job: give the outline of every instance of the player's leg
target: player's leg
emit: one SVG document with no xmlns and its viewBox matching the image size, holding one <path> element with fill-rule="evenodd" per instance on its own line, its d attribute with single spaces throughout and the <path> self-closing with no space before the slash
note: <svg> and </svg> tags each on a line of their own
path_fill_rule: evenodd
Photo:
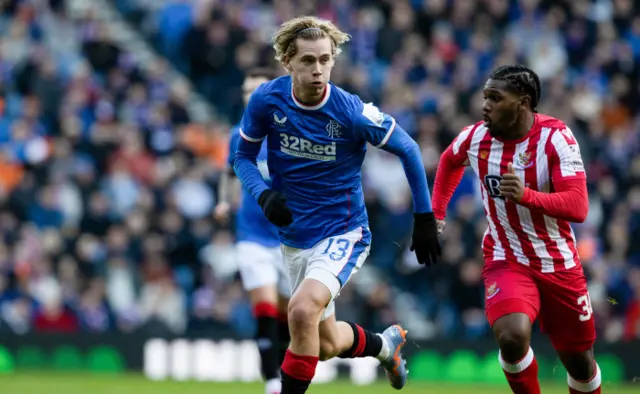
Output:
<svg viewBox="0 0 640 394">
<path fill-rule="evenodd" d="M 533 351 L 530 346 L 531 329 L 539 310 L 540 298 L 535 282 L 527 272 L 527 267 L 502 261 L 486 263 L 483 275 L 486 292 L 486 302 L 485 311 L 499 346 L 499 360 L 512 391 L 516 394 L 539 394 L 538 367 Z"/>
<path fill-rule="evenodd" d="M 336 321 L 334 314 L 335 308 L 334 300 L 349 280 L 360 268 L 368 256 L 371 239 L 370 232 L 365 228 L 361 228 L 340 236 L 329 239 L 318 245 L 309 263 L 309 277 L 315 277 L 331 291 L 331 301 L 322 314 L 319 330 L 320 338 L 320 359 L 325 360 L 335 357 L 347 358 L 370 357 L 377 357 L 385 369 L 393 387 L 398 389 L 403 387 L 406 381 L 406 363 L 401 354 L 401 350 L 406 342 L 406 332 L 399 326 L 392 326 L 380 334 L 373 333 L 352 322 Z"/>
<path fill-rule="evenodd" d="M 542 329 L 548 335 L 568 373 L 568 384 L 570 393 L 601 393 L 601 376 L 599 368 L 594 357 L 593 346 L 596 336 L 595 325 L 585 277 L 581 268 L 577 267 L 571 270 L 547 275 L 539 274 L 538 278 L 542 307 L 540 318 Z"/>
<path fill-rule="evenodd" d="M 361 228 L 342 235 L 326 239 L 311 249 L 299 252 L 294 251 L 290 248 L 284 247 L 285 260 L 289 266 L 290 278 L 293 284 L 294 292 L 289 304 L 289 322 L 291 337 L 291 344 L 282 366 L 283 394 L 304 393 L 314 375 L 319 356 L 325 359 L 339 354 L 353 347 L 353 329 L 343 330 L 343 325 L 338 326 L 333 317 L 333 301 L 342 287 L 353 273 L 359 269 L 368 254 L 371 235 L 367 229 Z M 328 318 L 332 317 L 328 322 L 320 323 Z M 322 341 L 320 330 L 322 326 Z M 299 257 L 296 262 L 295 255 Z"/>
<path fill-rule="evenodd" d="M 289 303 L 288 312 L 288 320 L 291 339 L 289 347 L 285 354 L 281 369 L 282 383 L 282 394 L 300 394 L 305 393 L 314 375 L 319 358 L 320 351 L 319 324 L 324 309 L 331 299 L 331 294 L 328 288 L 321 282 L 316 279 L 306 278 L 297 286 Z"/>
<path fill-rule="evenodd" d="M 280 348 L 279 343 L 278 320 L 278 272 L 268 248 L 254 243 L 244 242 L 238 242 L 237 249 L 239 260 L 239 268 L 244 288 L 247 290 L 257 326 L 255 338 L 261 361 L 261 371 L 266 383 L 266 394 L 280 393 L 281 386 L 279 371 L 281 363 L 279 357 Z"/>
<path fill-rule="evenodd" d="M 381 334 L 371 332 L 352 322 L 336 321 L 334 313 L 334 306 L 333 301 L 326 309 L 320 324 L 320 360 L 326 360 L 334 357 L 349 358 L 376 357 L 384 368 L 390 382 L 394 388 L 400 389 L 405 385 L 407 376 L 406 361 L 402 358 L 401 351 L 406 342 L 406 332 L 398 324 L 388 328 Z"/>
</svg>

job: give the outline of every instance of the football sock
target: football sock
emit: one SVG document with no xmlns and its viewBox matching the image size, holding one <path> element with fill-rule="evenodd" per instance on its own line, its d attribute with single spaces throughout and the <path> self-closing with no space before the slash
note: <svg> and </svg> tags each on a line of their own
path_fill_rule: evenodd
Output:
<svg viewBox="0 0 640 394">
<path fill-rule="evenodd" d="M 287 313 L 280 312 L 278 316 L 278 328 L 279 342 L 278 361 L 278 365 L 281 366 L 284 360 L 284 358 L 290 342 L 290 335 L 288 323 L 288 317 Z"/>
<path fill-rule="evenodd" d="M 383 350 L 383 338 L 379 335 L 368 331 L 356 324 L 351 322 L 345 322 L 350 325 L 354 333 L 354 338 L 352 346 L 337 357 L 344 358 L 376 357 L 380 355 Z"/>
<path fill-rule="evenodd" d="M 504 360 L 501 353 L 499 355 L 499 360 L 509 384 L 514 394 L 541 394 L 538 378 L 538 365 L 533 352 L 530 347 L 527 353 L 519 362 L 511 363 Z"/>
<path fill-rule="evenodd" d="M 297 355 L 287 349 L 281 371 L 282 387 L 281 394 L 304 394 L 307 390 L 314 376 L 318 360 L 318 356 L 311 356 Z"/>
<path fill-rule="evenodd" d="M 268 303 L 257 303 L 253 309 L 254 316 L 256 317 L 257 325 L 256 341 L 260 355 L 261 361 L 261 370 L 264 380 L 276 379 L 278 376 L 279 364 L 278 354 L 279 350 L 278 343 L 278 324 L 277 320 L 278 312 L 275 305 Z"/>
<path fill-rule="evenodd" d="M 601 392 L 601 372 L 599 367 L 596 362 L 596 369 L 595 373 L 593 377 L 587 381 L 580 381 L 573 378 L 567 374 L 568 378 L 569 392 L 572 394 L 585 394 L 583 393 L 600 394 Z"/>
</svg>

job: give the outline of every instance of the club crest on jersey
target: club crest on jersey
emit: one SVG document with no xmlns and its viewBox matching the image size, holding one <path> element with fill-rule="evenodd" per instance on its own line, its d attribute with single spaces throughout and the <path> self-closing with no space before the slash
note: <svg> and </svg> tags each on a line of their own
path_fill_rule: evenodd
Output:
<svg viewBox="0 0 640 394">
<path fill-rule="evenodd" d="M 279 117 L 277 113 L 274 112 L 273 116 L 275 124 L 283 128 L 287 120 L 287 118 L 288 117 L 284 116 L 281 118 Z"/>
<path fill-rule="evenodd" d="M 517 156 L 516 162 L 518 166 L 524 169 L 531 167 L 533 165 L 533 161 L 531 160 L 531 156 L 530 152 L 520 152 Z"/>
<path fill-rule="evenodd" d="M 493 298 L 499 291 L 501 289 L 497 288 L 497 284 L 495 281 L 487 290 L 486 298 L 489 299 Z"/>
<path fill-rule="evenodd" d="M 504 199 L 500 194 L 501 193 L 500 189 L 500 185 L 502 178 L 501 176 L 493 175 L 486 175 L 484 178 L 484 184 L 486 189 L 489 194 L 489 196 L 493 198 Z"/>
<path fill-rule="evenodd" d="M 326 126 L 326 130 L 328 134 L 329 138 L 334 139 L 342 137 L 342 125 L 341 125 L 336 121 L 332 119 L 331 119 L 327 125 Z"/>
<path fill-rule="evenodd" d="M 484 160 L 487 159 L 488 155 L 489 154 L 487 150 L 483 150 L 481 151 L 480 151 L 479 155 L 480 159 Z"/>
</svg>

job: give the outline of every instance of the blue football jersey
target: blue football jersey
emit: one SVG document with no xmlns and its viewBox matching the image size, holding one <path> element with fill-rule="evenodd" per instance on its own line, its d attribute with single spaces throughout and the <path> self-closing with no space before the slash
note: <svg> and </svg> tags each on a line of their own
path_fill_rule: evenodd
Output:
<svg viewBox="0 0 640 394">
<path fill-rule="evenodd" d="M 241 195 L 241 201 L 236 216 L 236 237 L 237 241 L 245 241 L 254 242 L 267 247 L 278 247 L 280 243 L 277 227 L 267 220 L 261 208 L 252 195 L 243 188 Z M 266 144 L 262 144 L 260 151 L 257 158 L 257 165 L 262 175 L 263 180 L 269 185 L 271 183 L 267 166 L 267 151 Z M 232 167 L 235 159 L 235 155 L 240 137 L 239 126 L 232 127 L 230 135 L 228 164 Z"/>
<path fill-rule="evenodd" d="M 385 146 L 396 126 L 393 118 L 381 112 L 373 104 L 365 104 L 355 95 L 351 94 L 332 84 L 328 84 L 322 100 L 318 104 L 311 106 L 301 103 L 294 97 L 291 76 L 284 76 L 263 84 L 253 93 L 244 115 L 240 132 L 242 138 L 253 145 L 267 139 L 269 172 L 272 180 L 272 188 L 283 193 L 293 214 L 293 223 L 279 230 L 282 243 L 288 246 L 299 248 L 309 248 L 326 238 L 348 232 L 358 227 L 368 225 L 361 179 L 361 168 L 366 152 L 367 142 L 378 147 Z M 249 188 L 255 199 L 267 186 L 257 184 Z"/>
</svg>

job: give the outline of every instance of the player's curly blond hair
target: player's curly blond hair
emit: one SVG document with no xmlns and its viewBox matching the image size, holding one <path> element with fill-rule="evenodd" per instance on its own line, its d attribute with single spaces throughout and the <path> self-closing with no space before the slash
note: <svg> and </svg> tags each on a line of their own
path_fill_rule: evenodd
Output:
<svg viewBox="0 0 640 394">
<path fill-rule="evenodd" d="M 273 37 L 273 47 L 276 53 L 275 59 L 282 64 L 291 59 L 297 52 L 296 39 L 315 40 L 327 37 L 332 38 L 332 53 L 335 57 L 341 53 L 340 45 L 350 40 L 351 36 L 337 28 L 331 21 L 322 19 L 312 16 L 302 16 L 290 20 L 283 23 Z"/>
</svg>

